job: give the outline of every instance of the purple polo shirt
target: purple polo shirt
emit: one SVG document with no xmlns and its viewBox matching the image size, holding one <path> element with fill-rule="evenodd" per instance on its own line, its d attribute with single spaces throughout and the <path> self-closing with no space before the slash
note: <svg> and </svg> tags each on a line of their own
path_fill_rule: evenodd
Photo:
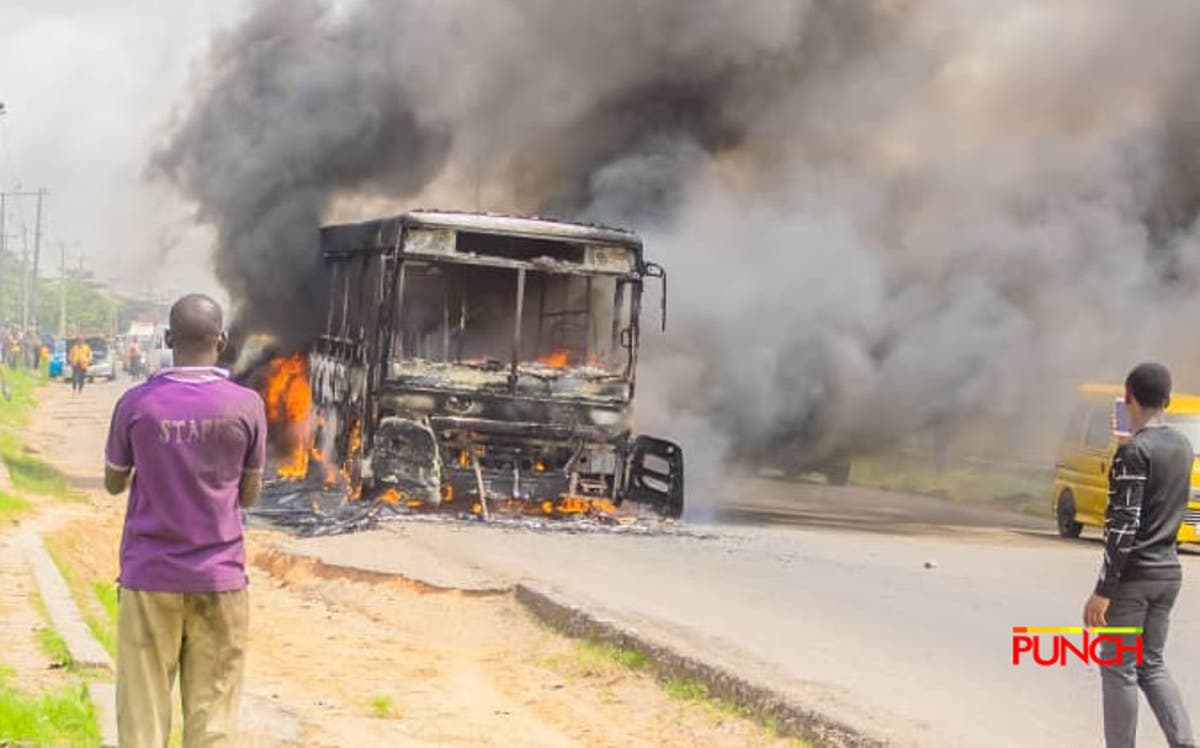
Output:
<svg viewBox="0 0 1200 748">
<path fill-rule="evenodd" d="M 242 519 L 237 501 L 240 481 L 244 472 L 261 471 L 265 462 L 266 416 L 259 393 L 231 382 L 224 370 L 206 367 L 165 368 L 145 383 L 126 391 L 115 407 L 106 448 L 106 462 L 110 468 L 134 470 L 120 549 L 120 586 L 130 589 L 167 592 L 222 592 L 246 587 Z"/>
</svg>

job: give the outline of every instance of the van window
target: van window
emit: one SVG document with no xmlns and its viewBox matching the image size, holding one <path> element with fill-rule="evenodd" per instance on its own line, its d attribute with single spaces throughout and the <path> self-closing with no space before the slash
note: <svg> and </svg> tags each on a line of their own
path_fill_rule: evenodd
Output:
<svg viewBox="0 0 1200 748">
<path fill-rule="evenodd" d="M 1103 449 L 1109 447 L 1112 428 L 1112 414 L 1108 408 L 1093 408 L 1089 414 L 1085 442 L 1086 446 L 1090 448 Z"/>
<path fill-rule="evenodd" d="M 1077 405 L 1073 411 L 1068 421 L 1064 437 L 1064 442 L 1074 445 L 1078 445 L 1082 441 L 1084 429 L 1088 412 L 1088 408 L 1084 405 Z"/>
</svg>

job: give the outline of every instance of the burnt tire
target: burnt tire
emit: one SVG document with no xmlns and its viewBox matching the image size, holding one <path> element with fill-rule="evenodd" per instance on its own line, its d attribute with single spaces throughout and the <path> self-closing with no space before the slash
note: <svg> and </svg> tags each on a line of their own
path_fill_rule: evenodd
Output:
<svg viewBox="0 0 1200 748">
<path fill-rule="evenodd" d="M 1064 491 L 1058 498 L 1056 509 L 1056 524 L 1058 532 L 1061 537 L 1071 539 L 1078 538 L 1082 531 L 1083 525 L 1075 520 L 1075 506 L 1073 495 L 1068 491 Z"/>
</svg>

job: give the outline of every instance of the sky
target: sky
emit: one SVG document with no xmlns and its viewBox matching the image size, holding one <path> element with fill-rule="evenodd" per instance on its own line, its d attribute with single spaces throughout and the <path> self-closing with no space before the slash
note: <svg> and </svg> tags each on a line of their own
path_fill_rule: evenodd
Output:
<svg viewBox="0 0 1200 748">
<path fill-rule="evenodd" d="M 0 118 L 0 186 L 5 190 L 47 188 L 43 217 L 42 276 L 57 274 L 62 242 L 71 265 L 81 262 L 99 278 L 127 293 L 169 296 L 191 290 L 223 295 L 211 272 L 211 236 L 190 221 L 190 208 L 167 187 L 149 183 L 144 177 L 147 159 L 180 105 L 186 103 L 195 66 L 203 57 L 213 33 L 238 21 L 246 4 L 232 0 L 128 0 L 100 2 L 81 0 L 6 0 L 0 4 L 0 99 L 8 112 Z M 32 245 L 35 200 L 10 198 L 6 232 L 10 248 L 21 245 L 21 227 L 25 224 Z"/>
</svg>

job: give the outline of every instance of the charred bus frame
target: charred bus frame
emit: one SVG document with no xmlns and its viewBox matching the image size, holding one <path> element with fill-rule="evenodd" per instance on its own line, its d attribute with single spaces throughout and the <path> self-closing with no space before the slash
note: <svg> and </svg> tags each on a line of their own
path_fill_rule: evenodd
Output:
<svg viewBox="0 0 1200 748">
<path fill-rule="evenodd" d="M 415 505 L 471 504 L 476 512 L 514 503 L 546 513 L 576 513 L 607 502 L 637 501 L 669 516 L 680 516 L 683 499 L 683 466 L 680 448 L 667 440 L 631 435 L 628 419 L 635 386 L 642 294 L 646 277 L 663 279 L 662 317 L 665 326 L 665 274 L 660 266 L 644 261 L 641 241 L 634 233 L 602 227 L 532 218 L 437 211 L 413 211 L 393 218 L 322 228 L 321 245 L 331 284 L 326 329 L 309 356 L 317 439 L 323 455 L 337 455 L 353 483 L 377 492 L 390 490 Z"/>
</svg>

